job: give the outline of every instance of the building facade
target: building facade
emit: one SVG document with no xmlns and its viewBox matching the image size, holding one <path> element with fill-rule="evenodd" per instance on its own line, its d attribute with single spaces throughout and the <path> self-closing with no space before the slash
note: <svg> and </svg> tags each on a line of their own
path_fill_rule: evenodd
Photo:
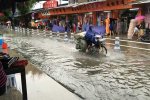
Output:
<svg viewBox="0 0 150 100">
<path fill-rule="evenodd" d="M 66 16 L 66 20 L 68 23 L 68 20 L 72 21 L 73 24 L 74 22 L 77 26 L 79 22 L 81 24 L 87 23 L 100 26 L 105 24 L 105 20 L 108 16 L 112 19 L 115 19 L 115 22 L 119 17 L 125 24 L 125 31 L 123 29 L 123 32 L 127 31 L 127 28 L 130 21 L 130 19 L 135 18 L 138 12 L 138 14 L 142 14 L 140 10 L 138 11 L 132 11 L 129 9 L 134 8 L 141 8 L 139 7 L 141 6 L 137 5 L 135 7 L 133 3 L 137 0 L 96 0 L 93 1 L 89 0 L 69 0 L 69 5 L 57 7 L 52 9 L 48 9 L 45 16 L 41 11 L 38 15 L 38 17 L 42 19 L 42 18 L 57 19 L 62 19 L 61 16 L 63 16 L 63 20 Z"/>
<path fill-rule="evenodd" d="M 43 5 L 44 10 L 45 9 L 57 7 L 58 5 L 58 1 L 56 0 L 50 0 L 46 1 Z"/>
<path fill-rule="evenodd" d="M 78 3 L 85 3 L 95 1 L 101 1 L 99 2 L 103 1 L 107 1 L 105 0 L 69 0 L 70 5 L 71 4 Z"/>
</svg>

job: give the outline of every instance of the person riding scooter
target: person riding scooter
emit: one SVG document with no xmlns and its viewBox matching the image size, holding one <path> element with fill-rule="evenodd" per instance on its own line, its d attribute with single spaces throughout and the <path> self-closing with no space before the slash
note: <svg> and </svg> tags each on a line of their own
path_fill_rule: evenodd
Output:
<svg viewBox="0 0 150 100">
<path fill-rule="evenodd" d="M 92 45 L 93 43 L 97 49 L 98 47 L 99 49 L 99 40 L 98 42 L 95 36 L 96 36 L 96 31 L 95 33 L 92 29 L 93 26 L 90 26 L 88 31 L 87 31 L 85 35 L 85 39 L 87 43 L 87 49 L 89 49 Z"/>
<path fill-rule="evenodd" d="M 107 54 L 107 50 L 105 46 L 103 37 L 105 33 L 105 27 L 103 26 L 89 26 L 87 29 L 89 30 L 82 32 L 75 35 L 76 43 L 76 49 L 81 50 L 79 51 L 85 52 L 87 51 L 91 53 L 97 53 L 102 52 L 103 54 Z"/>
</svg>

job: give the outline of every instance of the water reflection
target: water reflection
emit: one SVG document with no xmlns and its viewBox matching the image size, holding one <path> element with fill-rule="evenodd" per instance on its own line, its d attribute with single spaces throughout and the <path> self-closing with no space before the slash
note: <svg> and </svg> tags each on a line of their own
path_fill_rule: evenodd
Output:
<svg viewBox="0 0 150 100">
<path fill-rule="evenodd" d="M 33 64 L 29 63 L 26 67 L 26 79 L 27 83 L 28 99 L 31 100 L 41 100 L 42 97 L 45 100 L 62 100 L 62 97 L 65 100 L 79 100 L 81 99 L 77 96 L 73 94 L 67 90 L 63 87 L 48 76 L 34 66 Z M 12 97 L 13 95 L 13 94 L 9 94 L 3 97 L 3 100 L 11 100 L 10 98 L 13 100 L 21 100 L 21 93 L 18 93 L 13 90 L 13 91 L 9 93 L 15 93 L 15 96 L 13 98 Z M 20 74 L 16 74 L 17 84 L 17 88 L 20 90 L 17 92 L 22 91 L 21 83 L 21 79 Z M 21 58 L 19 59 L 24 59 L 18 52 L 13 50 L 9 50 L 9 54 L 12 56 L 17 56 Z M 42 50 L 41 52 L 43 52 Z M 37 64 L 36 66 L 38 66 Z M 16 98 L 17 97 L 19 98 Z"/>
<path fill-rule="evenodd" d="M 90 68 L 94 66 L 98 66 L 100 63 L 100 61 L 97 61 L 90 59 L 76 58 L 76 64 L 75 62 L 76 67 L 81 68 Z"/>
</svg>

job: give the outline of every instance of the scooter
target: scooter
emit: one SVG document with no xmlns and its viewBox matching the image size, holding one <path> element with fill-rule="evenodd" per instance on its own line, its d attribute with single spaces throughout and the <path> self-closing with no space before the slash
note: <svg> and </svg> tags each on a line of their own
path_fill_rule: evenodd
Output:
<svg viewBox="0 0 150 100">
<path fill-rule="evenodd" d="M 92 53 L 93 54 L 98 53 L 102 53 L 106 55 L 107 53 L 107 48 L 105 46 L 105 40 L 101 35 L 97 35 L 95 36 L 95 40 L 97 44 L 91 43 L 91 45 L 88 45 L 87 40 L 86 42 L 85 36 L 86 32 L 81 32 L 83 33 L 78 34 L 75 36 L 76 42 L 76 49 L 80 50 L 79 51 Z"/>
<path fill-rule="evenodd" d="M 145 31 L 145 34 L 139 39 L 143 42 L 147 42 L 150 43 L 150 29 L 147 28 Z"/>
</svg>

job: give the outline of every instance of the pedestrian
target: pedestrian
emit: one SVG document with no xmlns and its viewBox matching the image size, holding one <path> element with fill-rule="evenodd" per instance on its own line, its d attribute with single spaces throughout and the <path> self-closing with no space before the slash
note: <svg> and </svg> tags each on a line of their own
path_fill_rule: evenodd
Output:
<svg viewBox="0 0 150 100">
<path fill-rule="evenodd" d="M 50 29 L 51 31 L 53 26 L 51 19 L 48 24 L 48 26 Z"/>
<path fill-rule="evenodd" d="M 105 19 L 106 27 L 106 35 L 109 35 L 110 33 L 110 18 L 108 16 L 106 20 Z"/>
<path fill-rule="evenodd" d="M 110 22 L 110 27 L 109 25 L 110 31 L 110 36 L 114 34 L 114 21 L 111 17 Z"/>
<path fill-rule="evenodd" d="M 82 26 L 80 22 L 78 22 L 78 29 L 80 33 L 82 29 Z"/>
<path fill-rule="evenodd" d="M 76 33 L 76 26 L 77 25 L 73 24 L 73 33 Z"/>
<path fill-rule="evenodd" d="M 65 25 L 65 33 L 66 31 L 69 38 L 71 37 L 71 31 L 69 23 L 67 22 Z"/>
<path fill-rule="evenodd" d="M 117 21 L 117 25 L 116 32 L 118 36 L 121 32 L 121 21 L 118 17 Z"/>
<path fill-rule="evenodd" d="M 130 22 L 129 28 L 128 31 L 128 36 L 127 34 L 128 39 L 132 39 L 133 35 L 137 32 L 137 28 L 136 28 L 138 21 L 136 19 L 132 19 Z"/>
</svg>

